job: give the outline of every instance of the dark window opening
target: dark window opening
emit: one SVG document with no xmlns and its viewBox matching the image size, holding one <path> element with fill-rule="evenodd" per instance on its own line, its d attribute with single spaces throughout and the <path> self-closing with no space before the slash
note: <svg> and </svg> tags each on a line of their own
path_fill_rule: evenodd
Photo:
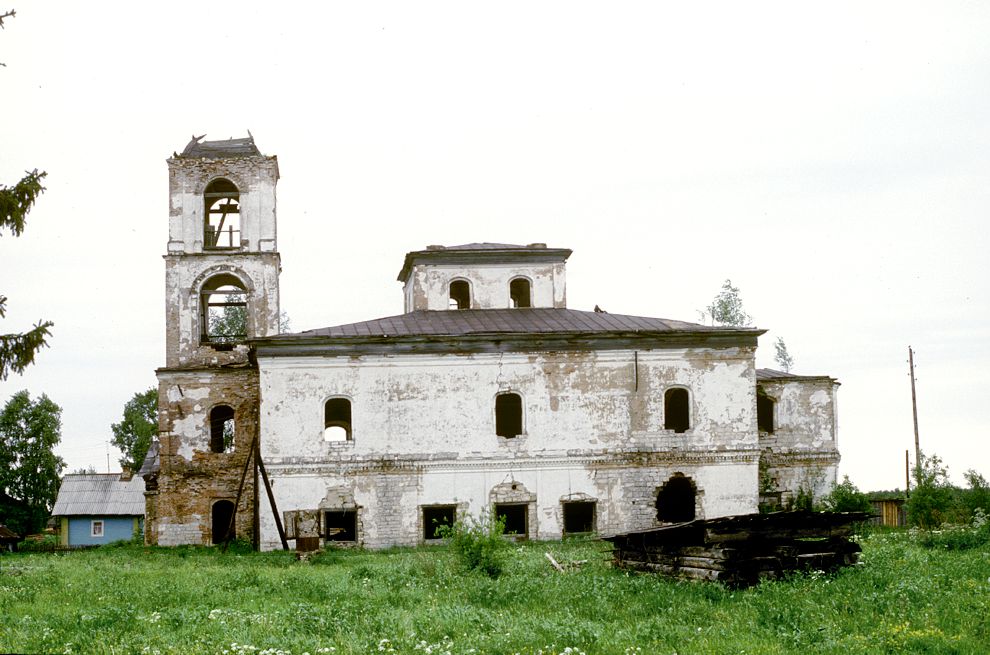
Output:
<svg viewBox="0 0 990 655">
<path fill-rule="evenodd" d="M 681 474 L 674 474 L 663 486 L 658 493 L 656 504 L 658 521 L 666 523 L 674 523 L 692 521 L 695 517 L 695 488 L 691 480 Z"/>
<path fill-rule="evenodd" d="M 524 504 L 496 504 L 495 509 L 496 517 L 504 522 L 504 534 L 509 535 L 518 535 L 524 537 L 528 535 L 528 505 Z"/>
<path fill-rule="evenodd" d="M 225 179 L 218 179 L 211 182 L 206 188 L 204 194 L 205 215 L 204 234 L 204 248 L 209 249 L 227 249 L 240 247 L 240 228 L 239 191 L 233 183 Z"/>
<path fill-rule="evenodd" d="M 529 280 L 522 278 L 518 278 L 510 281 L 510 296 L 512 308 L 526 308 L 531 307 L 531 286 Z"/>
<path fill-rule="evenodd" d="M 350 400 L 343 398 L 330 398 L 325 405 L 325 414 L 324 437 L 325 441 L 348 441 L 352 439 L 351 424 L 351 405 Z"/>
<path fill-rule="evenodd" d="M 216 545 L 235 538 L 235 532 L 232 526 L 232 518 L 234 514 L 234 503 L 228 500 L 221 500 L 214 503 L 212 507 L 211 526 L 212 544 Z"/>
<path fill-rule="evenodd" d="M 572 501 L 562 503 L 563 515 L 563 531 L 564 535 L 575 534 L 590 533 L 595 531 L 595 521 L 596 503 L 593 501 Z"/>
<path fill-rule="evenodd" d="M 514 393 L 504 393 L 496 396 L 495 403 L 496 425 L 496 434 L 503 437 L 512 438 L 522 434 L 522 397 Z"/>
<path fill-rule="evenodd" d="M 325 532 L 324 537 L 327 541 L 348 542 L 353 542 L 357 541 L 357 514 L 356 510 L 329 510 L 324 513 L 324 522 Z"/>
<path fill-rule="evenodd" d="M 757 409 L 758 431 L 769 433 L 774 433 L 774 400 L 758 392 L 757 399 Z"/>
<path fill-rule="evenodd" d="M 455 280 L 450 283 L 449 294 L 449 309 L 470 309 L 471 304 L 470 297 L 470 286 L 468 282 L 464 280 Z"/>
<path fill-rule="evenodd" d="M 689 395 L 686 389 L 679 388 L 673 388 L 666 391 L 664 397 L 664 405 L 665 429 L 672 430 L 677 433 L 682 433 L 688 430 L 690 426 L 689 411 Z"/>
<path fill-rule="evenodd" d="M 433 540 L 442 538 L 441 529 L 444 526 L 452 526 L 456 519 L 456 506 L 450 505 L 445 506 L 431 506 L 422 508 L 423 527 L 423 536 L 425 540 Z"/>
<path fill-rule="evenodd" d="M 234 275 L 222 274 L 212 278 L 204 284 L 201 293 L 201 342 L 213 344 L 229 344 L 242 341 L 247 337 L 247 294 L 241 282 Z"/>
<path fill-rule="evenodd" d="M 228 405 L 218 405 L 211 410 L 209 415 L 210 431 L 210 450 L 215 453 L 228 453 L 233 451 L 235 431 L 234 410 Z"/>
</svg>

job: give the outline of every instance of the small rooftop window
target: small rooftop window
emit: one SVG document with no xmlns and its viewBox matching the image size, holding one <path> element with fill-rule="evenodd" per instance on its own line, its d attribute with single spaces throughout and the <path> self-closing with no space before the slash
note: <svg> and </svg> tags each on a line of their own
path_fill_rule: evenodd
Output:
<svg viewBox="0 0 990 655">
<path fill-rule="evenodd" d="M 449 309 L 470 309 L 471 305 L 470 290 L 470 284 L 465 280 L 455 280 L 450 283 L 449 292 Z"/>
<path fill-rule="evenodd" d="M 529 280 L 525 278 L 515 278 L 510 283 L 510 294 L 511 306 L 514 308 L 527 308 L 532 306 L 531 299 L 531 285 Z"/>
</svg>

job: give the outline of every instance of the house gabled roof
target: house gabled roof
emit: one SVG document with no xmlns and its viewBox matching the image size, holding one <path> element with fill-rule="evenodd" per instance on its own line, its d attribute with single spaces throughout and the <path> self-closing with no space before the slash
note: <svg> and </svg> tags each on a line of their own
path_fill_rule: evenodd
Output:
<svg viewBox="0 0 990 655">
<path fill-rule="evenodd" d="M 468 352 L 558 349 L 563 350 L 597 349 L 626 347 L 629 342 L 652 342 L 639 347 L 694 343 L 719 339 L 739 344 L 752 341 L 765 331 L 755 328 L 713 327 L 667 319 L 555 308 L 508 308 L 504 309 L 419 310 L 379 319 L 251 340 L 261 357 L 312 353 L 321 350 L 338 354 L 357 352 Z"/>
<path fill-rule="evenodd" d="M 119 473 L 113 474 L 67 474 L 63 478 L 55 505 L 52 511 L 52 516 L 99 516 L 103 515 L 126 516 L 139 516 L 145 513 L 144 480 L 136 476 L 128 480 L 122 480 Z"/>
</svg>

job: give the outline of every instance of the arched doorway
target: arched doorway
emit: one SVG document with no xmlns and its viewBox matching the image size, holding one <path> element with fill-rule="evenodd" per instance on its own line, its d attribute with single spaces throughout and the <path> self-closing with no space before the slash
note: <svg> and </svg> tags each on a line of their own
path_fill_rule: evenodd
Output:
<svg viewBox="0 0 990 655">
<path fill-rule="evenodd" d="M 680 473 L 675 473 L 658 491 L 656 503 L 657 513 L 657 520 L 664 523 L 673 523 L 691 521 L 695 519 L 696 492 L 694 481 Z"/>
<path fill-rule="evenodd" d="M 224 543 L 228 528 L 231 532 L 230 539 L 235 538 L 235 532 L 233 526 L 231 526 L 231 519 L 234 513 L 234 503 L 228 500 L 219 500 L 212 505 L 212 542 L 214 545 Z"/>
</svg>

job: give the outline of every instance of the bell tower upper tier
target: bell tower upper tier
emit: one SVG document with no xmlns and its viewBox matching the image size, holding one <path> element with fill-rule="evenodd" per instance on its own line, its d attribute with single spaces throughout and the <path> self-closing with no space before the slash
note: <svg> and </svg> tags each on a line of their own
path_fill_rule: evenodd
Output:
<svg viewBox="0 0 990 655">
<path fill-rule="evenodd" d="M 252 137 L 222 141 L 203 141 L 195 136 L 182 152 L 168 159 L 170 206 L 166 267 L 166 367 L 214 367 L 247 362 L 246 339 L 279 334 L 279 287 L 280 260 L 276 240 L 276 185 L 279 177 L 277 157 L 261 155 Z"/>
</svg>

